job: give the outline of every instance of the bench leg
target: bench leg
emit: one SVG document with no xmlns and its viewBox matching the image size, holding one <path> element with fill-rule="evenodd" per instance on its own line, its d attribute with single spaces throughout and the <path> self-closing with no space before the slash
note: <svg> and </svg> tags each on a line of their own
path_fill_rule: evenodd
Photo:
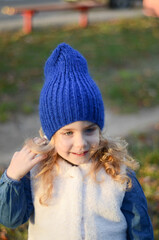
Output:
<svg viewBox="0 0 159 240">
<path fill-rule="evenodd" d="M 79 26 L 83 28 L 87 27 L 88 25 L 88 11 L 86 10 L 81 10 L 80 15 L 79 22 Z"/>
<path fill-rule="evenodd" d="M 23 31 L 25 34 L 29 34 L 32 30 L 32 17 L 34 14 L 34 12 L 32 11 L 26 11 L 22 13 L 23 19 Z"/>
</svg>

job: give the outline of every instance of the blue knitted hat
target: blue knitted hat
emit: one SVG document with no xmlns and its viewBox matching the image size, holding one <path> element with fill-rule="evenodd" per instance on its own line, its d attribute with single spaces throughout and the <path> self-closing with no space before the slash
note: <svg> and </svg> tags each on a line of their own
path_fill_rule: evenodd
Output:
<svg viewBox="0 0 159 240">
<path fill-rule="evenodd" d="M 88 73 L 87 63 L 85 59 L 78 51 L 74 49 L 70 46 L 64 43 L 58 45 L 46 62 L 44 72 L 45 78 L 45 82 L 40 95 L 39 111 L 41 124 L 44 133 L 47 137 L 50 140 L 54 133 L 61 128 L 66 125 L 72 123 L 76 121 L 89 121 L 97 124 L 102 131 L 104 124 L 104 106 L 101 94 L 99 89 Z"/>
</svg>

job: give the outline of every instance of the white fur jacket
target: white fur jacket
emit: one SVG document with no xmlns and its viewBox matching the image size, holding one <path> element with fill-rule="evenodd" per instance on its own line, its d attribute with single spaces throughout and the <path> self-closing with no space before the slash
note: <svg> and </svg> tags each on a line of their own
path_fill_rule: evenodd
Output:
<svg viewBox="0 0 159 240">
<path fill-rule="evenodd" d="M 73 166 L 62 160 L 60 163 L 60 171 L 54 183 L 54 194 L 48 206 L 44 206 L 39 203 L 39 197 L 41 194 L 42 189 L 35 187 L 37 183 L 32 180 L 32 189 L 33 201 L 35 210 L 34 215 L 31 216 L 29 224 L 29 240 L 126 240 L 126 231 L 127 225 L 124 216 L 120 210 L 125 193 L 123 186 L 120 183 L 116 182 L 109 176 L 105 172 L 102 168 L 97 175 L 97 179 L 102 181 L 101 183 L 97 183 L 90 177 L 84 177 L 90 170 L 91 163 L 83 164 L 79 166 Z M 30 174 L 34 175 L 34 169 Z"/>
</svg>

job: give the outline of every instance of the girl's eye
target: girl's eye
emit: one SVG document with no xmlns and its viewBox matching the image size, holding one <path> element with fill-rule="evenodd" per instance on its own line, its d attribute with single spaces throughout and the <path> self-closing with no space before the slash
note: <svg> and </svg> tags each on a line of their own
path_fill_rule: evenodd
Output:
<svg viewBox="0 0 159 240">
<path fill-rule="evenodd" d="M 64 135 L 69 136 L 73 134 L 73 132 L 69 131 L 70 132 L 65 132 Z"/>
<path fill-rule="evenodd" d="M 86 128 L 86 133 L 89 133 L 87 134 L 92 133 L 97 129 L 95 128 L 88 128 L 87 130 Z"/>
</svg>

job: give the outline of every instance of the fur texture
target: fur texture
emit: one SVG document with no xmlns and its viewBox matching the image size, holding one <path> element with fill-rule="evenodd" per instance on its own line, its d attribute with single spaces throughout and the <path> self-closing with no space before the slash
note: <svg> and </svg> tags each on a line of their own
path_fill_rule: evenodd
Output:
<svg viewBox="0 0 159 240">
<path fill-rule="evenodd" d="M 83 164 L 77 167 L 71 165 L 64 161 L 60 161 L 60 171 L 54 183 L 54 191 L 52 200 L 49 202 L 49 206 L 44 206 L 39 203 L 39 198 L 41 195 L 42 187 L 38 187 L 38 181 L 32 180 L 32 187 L 33 199 L 35 210 L 34 215 L 30 217 L 29 228 L 29 240 L 85 240 L 126 240 L 126 230 L 127 226 L 125 218 L 120 209 L 121 207 L 125 192 L 123 186 L 119 183 L 113 180 L 110 176 L 105 173 L 104 169 L 101 169 L 98 173 L 97 178 L 103 182 L 97 184 L 90 176 L 86 178 L 86 174 L 90 171 L 91 163 Z M 34 168 L 30 174 L 34 175 Z"/>
</svg>

